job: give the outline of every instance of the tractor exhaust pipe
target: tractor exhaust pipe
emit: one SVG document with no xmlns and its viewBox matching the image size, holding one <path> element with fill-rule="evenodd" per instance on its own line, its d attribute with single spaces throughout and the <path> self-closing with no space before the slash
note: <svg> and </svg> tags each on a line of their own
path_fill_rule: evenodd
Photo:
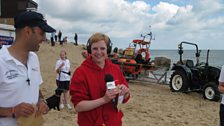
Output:
<svg viewBox="0 0 224 126">
<path fill-rule="evenodd" d="M 207 53 L 206 62 L 206 66 L 208 66 L 208 62 L 209 54 L 210 50 L 208 48 Z"/>
</svg>

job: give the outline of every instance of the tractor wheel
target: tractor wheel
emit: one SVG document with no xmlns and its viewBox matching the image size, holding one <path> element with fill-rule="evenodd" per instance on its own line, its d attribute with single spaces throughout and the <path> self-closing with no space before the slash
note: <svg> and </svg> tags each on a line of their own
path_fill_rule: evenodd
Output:
<svg viewBox="0 0 224 126">
<path fill-rule="evenodd" d="M 172 75 L 171 74 L 170 85 L 170 90 L 174 92 L 181 91 L 186 91 L 189 86 L 188 82 L 189 82 L 187 77 L 185 73 L 182 71 L 174 71 Z"/>
<path fill-rule="evenodd" d="M 218 90 L 218 85 L 214 82 L 208 82 L 208 83 L 204 85 L 203 90 L 203 96 L 204 98 L 209 100 L 212 101 L 218 101 L 220 98 L 220 94 Z"/>
</svg>

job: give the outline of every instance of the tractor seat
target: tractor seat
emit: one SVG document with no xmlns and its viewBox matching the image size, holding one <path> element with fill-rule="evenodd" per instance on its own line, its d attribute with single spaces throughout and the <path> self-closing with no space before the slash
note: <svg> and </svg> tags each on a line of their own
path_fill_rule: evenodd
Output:
<svg viewBox="0 0 224 126">
<path fill-rule="evenodd" d="M 194 66 L 193 60 L 186 60 L 186 66 L 190 68 L 193 68 Z"/>
</svg>

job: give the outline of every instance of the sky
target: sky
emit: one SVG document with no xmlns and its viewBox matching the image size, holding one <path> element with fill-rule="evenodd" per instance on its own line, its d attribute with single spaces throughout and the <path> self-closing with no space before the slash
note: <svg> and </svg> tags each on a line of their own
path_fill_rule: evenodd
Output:
<svg viewBox="0 0 224 126">
<path fill-rule="evenodd" d="M 62 30 L 62 36 L 68 36 L 69 41 L 73 41 L 74 33 L 78 33 L 78 39 L 79 43 L 86 44 L 87 40 L 93 33 L 100 32 L 104 33 L 109 36 L 113 44 L 113 47 L 124 48 L 128 47 L 132 40 L 137 39 L 142 39 L 141 34 L 145 35 L 152 32 L 153 36 L 153 40 L 151 42 L 150 49 L 177 49 L 179 43 L 183 41 L 196 43 L 200 49 L 224 49 L 224 0 L 138 0 L 140 1 L 132 0 L 33 0 L 38 3 L 38 11 L 43 13 L 49 24 L 57 30 Z M 186 48 L 193 48 L 190 46 L 186 45 Z"/>
</svg>

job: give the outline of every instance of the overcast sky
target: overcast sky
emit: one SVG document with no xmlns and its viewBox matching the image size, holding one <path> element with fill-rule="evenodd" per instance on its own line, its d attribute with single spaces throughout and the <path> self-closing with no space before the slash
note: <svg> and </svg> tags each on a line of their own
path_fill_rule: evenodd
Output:
<svg viewBox="0 0 224 126">
<path fill-rule="evenodd" d="M 33 0 L 38 3 L 38 11 L 44 14 L 49 23 L 58 31 L 59 29 L 63 32 L 63 36 L 69 36 L 69 41 L 73 41 L 74 32 L 78 33 L 80 43 L 86 44 L 87 39 L 95 32 L 102 32 L 110 36 L 113 43 L 113 47 L 119 47 L 126 48 L 133 39 L 141 39 L 141 34 L 145 35 L 151 31 L 156 39 L 152 41 L 150 48 L 153 49 L 177 49 L 177 45 L 182 41 L 194 42 L 198 44 L 200 49 L 224 49 L 224 0 L 143 0 L 139 1 L 131 0 Z"/>
</svg>

